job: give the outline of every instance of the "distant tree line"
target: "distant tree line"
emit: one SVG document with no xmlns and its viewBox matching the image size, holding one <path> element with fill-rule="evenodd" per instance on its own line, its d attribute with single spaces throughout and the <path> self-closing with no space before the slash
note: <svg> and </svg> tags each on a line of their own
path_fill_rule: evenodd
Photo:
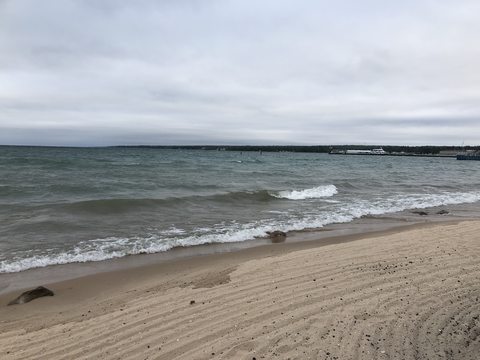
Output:
<svg viewBox="0 0 480 360">
<path fill-rule="evenodd" d="M 314 153 L 328 153 L 334 150 L 369 150 L 382 147 L 386 152 L 391 153 L 421 154 L 425 155 L 429 154 L 434 155 L 438 154 L 442 151 L 446 151 L 459 152 L 465 150 L 480 150 L 480 146 L 467 146 L 463 147 L 457 146 L 403 146 L 381 145 L 320 145 L 310 146 L 278 145 L 202 145 L 141 145 L 137 146 L 118 146 L 116 147 L 139 148 L 164 149 L 204 150 L 218 150 L 244 152 L 252 151 L 255 152 L 291 152 Z"/>
</svg>

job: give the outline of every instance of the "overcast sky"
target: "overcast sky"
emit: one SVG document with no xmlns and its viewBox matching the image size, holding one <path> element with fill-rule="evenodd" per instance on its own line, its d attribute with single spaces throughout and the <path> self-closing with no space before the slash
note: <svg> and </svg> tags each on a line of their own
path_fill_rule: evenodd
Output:
<svg viewBox="0 0 480 360">
<path fill-rule="evenodd" d="M 443 144 L 451 145 L 480 144 L 480 0 L 309 0 L 156 0 L 117 1 L 113 0 L 0 0 L 0 144 L 73 145 L 154 144 Z"/>
</svg>

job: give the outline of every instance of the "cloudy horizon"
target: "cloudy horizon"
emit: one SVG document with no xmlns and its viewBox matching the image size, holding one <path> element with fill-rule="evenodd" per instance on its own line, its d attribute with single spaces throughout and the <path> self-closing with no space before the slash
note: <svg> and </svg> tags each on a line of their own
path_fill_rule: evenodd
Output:
<svg viewBox="0 0 480 360">
<path fill-rule="evenodd" d="M 44 0 L 40 6 L 33 0 L 0 0 L 0 144 L 74 146 L 207 144 L 278 145 L 354 144 L 431 145 L 480 145 L 480 43 L 480 2 L 471 0 L 443 1 L 428 0 L 395 2 L 342 0 L 334 3 L 327 1 L 288 1 L 180 0 L 119 2 L 111 0 Z"/>
</svg>

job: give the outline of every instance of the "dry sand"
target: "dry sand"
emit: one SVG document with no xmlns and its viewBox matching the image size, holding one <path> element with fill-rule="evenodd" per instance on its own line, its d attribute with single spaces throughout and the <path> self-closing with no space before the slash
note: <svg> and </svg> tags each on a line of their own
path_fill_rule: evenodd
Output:
<svg viewBox="0 0 480 360">
<path fill-rule="evenodd" d="M 49 286 L 57 293 L 55 297 L 38 299 L 26 304 L 6 307 L 2 304 L 16 295 L 0 298 L 0 359 L 272 359 L 480 359 L 480 220 L 455 224 L 431 225 L 318 247 L 314 243 L 303 249 L 285 247 L 281 252 L 264 251 L 259 257 L 237 253 L 198 258 L 160 266 L 92 276 Z"/>
</svg>

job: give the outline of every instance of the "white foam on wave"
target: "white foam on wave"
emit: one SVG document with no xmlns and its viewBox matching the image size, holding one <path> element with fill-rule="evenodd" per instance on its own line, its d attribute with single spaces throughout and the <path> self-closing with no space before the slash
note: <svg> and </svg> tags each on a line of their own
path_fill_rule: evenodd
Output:
<svg viewBox="0 0 480 360">
<path fill-rule="evenodd" d="M 171 227 L 165 230 L 160 230 L 159 233 L 163 235 L 180 235 L 186 233 L 186 231 L 182 229 L 176 228 L 175 226 L 171 226 Z"/>
<path fill-rule="evenodd" d="M 120 258 L 129 255 L 148 254 L 164 252 L 176 247 L 183 247 L 214 243 L 239 242 L 249 240 L 259 236 L 265 235 L 269 228 L 259 225 L 248 224 L 241 226 L 237 226 L 230 228 L 220 228 L 216 229 L 208 228 L 210 232 L 215 231 L 215 233 L 205 234 L 207 228 L 199 228 L 198 235 L 193 235 L 182 238 L 166 238 L 159 234 L 141 238 L 119 238 L 113 237 L 102 239 L 98 239 L 82 242 L 71 250 L 62 253 L 33 255 L 29 257 L 17 259 L 10 261 L 4 260 L 0 262 L 0 273 L 9 273 L 18 272 L 30 269 L 63 264 L 92 262 Z"/>
<path fill-rule="evenodd" d="M 26 258 L 9 261 L 0 261 L 0 273 L 18 272 L 33 268 L 38 268 L 53 265 L 99 261 L 123 257 L 128 255 L 149 254 L 167 251 L 176 247 L 183 247 L 217 243 L 230 243 L 246 241 L 266 235 L 266 231 L 276 230 L 289 231 L 302 229 L 309 225 L 315 227 L 321 227 L 333 221 L 346 221 L 350 219 L 344 218 L 316 220 L 312 218 L 308 220 L 292 219 L 288 221 L 275 223 L 270 220 L 262 220 L 245 224 L 234 223 L 218 225 L 214 228 L 200 227 L 194 230 L 192 235 L 184 237 L 165 237 L 164 231 L 147 237 L 123 238 L 117 238 L 113 237 L 82 242 L 72 250 L 58 254 L 34 255 Z"/>
<path fill-rule="evenodd" d="M 431 207 L 435 207 L 445 205 L 451 205 L 467 203 L 472 203 L 480 201 L 480 192 L 463 193 L 459 192 L 445 192 L 434 194 L 398 194 L 386 199 L 378 198 L 379 199 L 357 201 L 344 206 L 345 211 L 356 218 L 366 215 L 379 215 L 403 211 L 410 209 L 423 209 Z"/>
<path fill-rule="evenodd" d="M 302 190 L 297 190 L 281 191 L 276 194 L 272 194 L 272 196 L 279 198 L 294 200 L 300 200 L 320 198 L 333 196 L 338 193 L 338 191 L 335 185 L 324 185 L 316 187 Z"/>
<path fill-rule="evenodd" d="M 10 262 L 4 261 L 0 261 L 0 273 L 7 273 L 23 271 L 28 269 L 44 267 L 54 265 L 73 263 L 78 263 L 98 261 L 122 257 L 130 254 L 128 245 L 130 241 L 128 238 L 119 238 L 112 237 L 103 239 L 97 239 L 80 243 L 72 249 L 66 252 L 51 254 L 41 254 L 15 260 Z"/>
<path fill-rule="evenodd" d="M 192 246 L 213 243 L 223 243 L 247 241 L 265 235 L 266 231 L 276 230 L 287 231 L 302 230 L 310 228 L 320 228 L 333 223 L 345 223 L 365 215 L 379 215 L 397 212 L 415 208 L 422 208 L 467 203 L 472 203 L 480 201 L 480 192 L 461 193 L 457 192 L 446 192 L 434 194 L 399 194 L 386 198 L 379 198 L 368 200 L 357 200 L 341 204 L 327 212 L 312 213 L 299 216 L 286 217 L 281 220 L 266 219 L 244 224 L 235 223 L 219 224 L 214 227 L 200 227 L 194 230 L 191 236 L 181 230 L 174 228 L 145 237 L 96 239 L 79 243 L 75 248 L 62 253 L 40 254 L 27 257 L 0 261 L 0 273 L 7 273 L 23 271 L 28 269 L 60 264 L 90 262 L 123 257 L 129 255 L 164 252 L 176 247 Z"/>
</svg>

